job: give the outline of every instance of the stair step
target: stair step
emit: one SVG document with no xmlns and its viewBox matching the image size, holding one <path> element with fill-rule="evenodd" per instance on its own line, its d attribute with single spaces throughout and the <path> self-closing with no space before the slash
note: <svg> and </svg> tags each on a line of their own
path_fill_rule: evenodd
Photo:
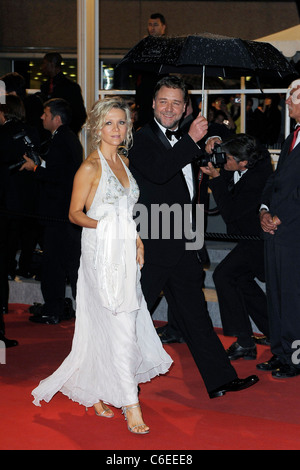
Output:
<svg viewBox="0 0 300 470">
<path fill-rule="evenodd" d="M 212 275 L 215 268 L 227 255 L 236 244 L 232 242 L 214 241 L 207 241 L 206 246 L 209 256 L 210 264 L 205 270 L 205 279 L 204 283 L 205 287 L 203 290 L 207 304 L 208 311 L 214 327 L 222 327 L 217 296 L 214 286 Z M 43 298 L 40 287 L 40 282 L 33 279 L 17 278 L 13 281 L 9 281 L 9 303 L 14 303 L 33 304 L 34 302 L 43 303 Z M 167 321 L 168 315 L 168 306 L 165 297 L 162 297 L 152 316 L 153 320 Z M 65 295 L 73 300 L 73 307 L 76 308 L 75 301 L 72 297 L 71 287 L 67 286 Z M 265 284 L 257 281 L 260 286 L 265 290 Z M 254 331 L 259 333 L 257 327 L 253 324 Z"/>
<path fill-rule="evenodd" d="M 9 281 L 9 303 L 18 303 L 31 305 L 35 302 L 40 303 L 44 303 L 43 298 L 40 286 L 40 282 L 33 279 L 28 279 L 16 277 L 15 281 Z M 71 298 L 73 301 L 74 306 L 75 302 L 72 298 L 72 292 L 70 286 L 66 286 L 66 292 L 65 296 Z"/>
<path fill-rule="evenodd" d="M 227 255 L 236 245 L 236 243 L 232 242 L 215 241 L 211 241 L 209 240 L 205 242 L 205 245 L 209 256 L 210 262 L 211 263 L 218 263 L 224 259 Z"/>
<path fill-rule="evenodd" d="M 213 274 L 214 270 L 218 264 L 219 263 L 212 263 L 208 266 L 210 267 L 205 267 L 204 272 L 205 276 L 204 280 L 204 284 L 206 288 L 214 288 Z"/>
</svg>

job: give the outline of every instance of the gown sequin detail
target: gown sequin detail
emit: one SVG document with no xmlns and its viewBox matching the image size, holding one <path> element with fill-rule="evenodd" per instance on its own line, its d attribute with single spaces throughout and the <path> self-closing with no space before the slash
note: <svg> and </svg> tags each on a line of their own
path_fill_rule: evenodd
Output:
<svg viewBox="0 0 300 470">
<path fill-rule="evenodd" d="M 97 229 L 82 228 L 82 251 L 78 275 L 76 305 L 76 319 L 71 352 L 54 373 L 40 382 L 39 386 L 32 391 L 35 405 L 39 406 L 42 400 L 49 402 L 55 394 L 59 391 L 74 401 L 88 407 L 102 400 L 106 403 L 116 407 L 132 404 L 138 402 L 137 384 L 149 381 L 157 375 L 167 373 L 173 361 L 163 348 L 154 326 L 141 291 L 139 267 L 136 262 L 136 228 L 132 215 L 134 206 L 139 196 L 139 191 L 136 181 L 124 163 L 123 164 L 129 179 L 130 186 L 127 190 L 121 184 L 98 149 L 102 167 L 102 175 L 92 204 L 87 215 L 99 221 Z"/>
</svg>

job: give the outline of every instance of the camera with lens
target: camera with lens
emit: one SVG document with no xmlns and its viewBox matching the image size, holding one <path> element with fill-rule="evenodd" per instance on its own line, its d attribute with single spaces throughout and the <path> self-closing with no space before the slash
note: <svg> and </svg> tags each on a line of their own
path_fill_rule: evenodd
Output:
<svg viewBox="0 0 300 470">
<path fill-rule="evenodd" d="M 22 130 L 22 131 L 15 135 L 13 137 L 14 141 L 22 138 L 25 145 L 25 152 L 28 157 L 37 165 L 41 165 L 41 159 L 35 147 L 30 138 L 27 134 L 25 130 Z M 26 161 L 23 157 L 22 157 L 20 161 L 16 163 L 9 166 L 9 170 L 11 170 L 22 166 Z"/>
<path fill-rule="evenodd" d="M 202 167 L 207 166 L 210 161 L 215 168 L 220 168 L 225 164 L 227 160 L 226 156 L 226 152 L 223 151 L 221 145 L 219 144 L 215 144 L 214 147 L 213 152 L 212 154 L 208 154 L 206 153 L 203 157 L 203 155 L 197 159 L 197 163 Z"/>
</svg>

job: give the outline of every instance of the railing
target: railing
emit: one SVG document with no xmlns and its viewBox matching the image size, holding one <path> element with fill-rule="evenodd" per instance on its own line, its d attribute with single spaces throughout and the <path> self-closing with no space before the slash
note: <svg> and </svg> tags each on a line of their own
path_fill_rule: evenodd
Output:
<svg viewBox="0 0 300 470">
<path fill-rule="evenodd" d="M 208 95 L 228 95 L 241 94 L 241 132 L 245 132 L 246 127 L 245 123 L 246 119 L 246 95 L 257 95 L 262 93 L 275 94 L 281 93 L 286 94 L 287 90 L 286 88 L 266 89 L 254 89 L 239 88 L 235 89 L 223 89 L 201 90 L 202 89 L 194 90 L 189 90 L 189 93 L 193 95 L 203 95 L 202 114 L 207 117 Z M 108 90 L 100 89 L 99 92 L 99 99 L 101 99 L 108 95 L 135 95 L 135 90 L 126 90 L 112 89 Z M 290 119 L 287 106 L 285 106 L 285 138 L 290 132 Z M 29 94 L 34 93 L 38 91 L 37 89 L 28 89 L 27 91 Z"/>
<path fill-rule="evenodd" d="M 222 89 L 200 90 L 202 89 L 194 90 L 189 90 L 189 94 L 203 96 L 202 113 L 206 118 L 207 116 L 208 96 L 213 95 L 232 95 L 239 94 L 241 97 L 241 111 L 240 115 L 241 119 L 241 132 L 246 132 L 246 95 L 258 95 L 263 93 L 272 94 L 287 94 L 287 88 L 261 89 L 255 89 L 237 88 L 235 89 Z M 135 90 L 129 90 L 109 89 L 111 90 L 99 89 L 99 99 L 103 99 L 105 96 L 114 95 L 118 95 L 122 96 L 135 95 Z M 285 104 L 285 138 L 290 134 L 290 119 L 287 106 Z M 273 160 L 276 165 L 278 157 L 280 149 L 269 149 Z M 38 89 L 29 89 L 26 91 L 30 94 L 38 92 Z"/>
<path fill-rule="evenodd" d="M 202 113 L 207 118 L 208 95 L 230 95 L 241 94 L 241 132 L 246 132 L 246 95 L 255 95 L 263 93 L 273 94 L 280 93 L 286 94 L 287 90 L 286 88 L 266 89 L 250 89 L 241 88 L 237 89 L 223 89 L 201 90 L 202 89 L 194 90 L 189 90 L 189 93 L 193 95 L 203 95 Z M 135 90 L 99 90 L 99 98 L 101 99 L 108 95 L 135 95 Z M 285 106 L 285 137 L 289 136 L 290 130 L 290 119 L 287 106 Z"/>
</svg>

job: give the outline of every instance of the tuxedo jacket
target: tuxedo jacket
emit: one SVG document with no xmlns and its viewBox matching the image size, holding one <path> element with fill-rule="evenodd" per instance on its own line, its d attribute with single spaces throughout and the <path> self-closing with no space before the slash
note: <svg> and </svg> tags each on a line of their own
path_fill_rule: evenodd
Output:
<svg viewBox="0 0 300 470">
<path fill-rule="evenodd" d="M 264 234 L 265 240 L 273 236 L 274 241 L 280 244 L 285 245 L 295 244 L 300 245 L 300 147 L 299 143 L 289 154 L 289 148 L 294 134 L 290 134 L 285 141 L 282 148 L 276 169 L 272 176 L 268 179 L 262 195 L 261 203 L 265 204 L 269 209 L 272 216 L 277 215 L 281 222 L 274 235 Z"/>
<path fill-rule="evenodd" d="M 211 189 L 216 203 L 221 215 L 225 222 L 227 227 L 227 234 L 234 234 L 261 236 L 261 230 L 259 216 L 259 209 L 261 201 L 261 195 L 267 180 L 273 171 L 272 166 L 271 159 L 268 152 L 265 158 L 257 162 L 255 166 L 247 171 L 234 186 L 232 190 L 229 190 L 230 185 L 234 172 L 221 169 L 219 177 L 214 178 L 209 181 L 209 186 Z"/>
<path fill-rule="evenodd" d="M 145 247 L 145 261 L 151 263 L 162 266 L 170 266 L 175 265 L 184 252 L 186 241 L 184 229 L 184 205 L 191 207 L 192 203 L 188 187 L 182 172 L 182 168 L 192 161 L 201 151 L 188 134 L 184 135 L 173 147 L 154 120 L 135 133 L 133 146 L 129 153 L 130 169 L 138 184 L 140 191 L 139 203 L 147 210 L 147 220 L 140 218 L 141 213 L 136 211 L 137 222 L 141 221 L 139 228 Z M 179 222 L 177 213 L 176 224 L 171 219 L 170 228 L 170 236 L 166 238 L 159 229 L 159 236 L 151 236 L 151 230 L 156 223 L 151 215 L 151 209 L 163 205 L 169 209 L 174 205 L 181 208 L 181 218 Z M 181 230 L 182 237 L 177 237 Z M 182 225 L 178 233 L 178 225 Z M 148 230 L 144 230 L 146 223 Z"/>
<path fill-rule="evenodd" d="M 73 181 L 75 174 L 83 160 L 83 151 L 82 146 L 78 138 L 67 125 L 63 125 L 58 128 L 56 133 L 53 135 L 49 145 L 49 149 L 45 157 L 46 163 L 46 167 L 41 166 L 37 168 L 34 174 L 40 185 L 40 199 L 39 212 L 42 217 L 48 217 L 50 220 L 40 219 L 46 224 L 52 224 L 55 222 L 50 219 L 68 220 L 68 215 L 73 185 Z"/>
</svg>

